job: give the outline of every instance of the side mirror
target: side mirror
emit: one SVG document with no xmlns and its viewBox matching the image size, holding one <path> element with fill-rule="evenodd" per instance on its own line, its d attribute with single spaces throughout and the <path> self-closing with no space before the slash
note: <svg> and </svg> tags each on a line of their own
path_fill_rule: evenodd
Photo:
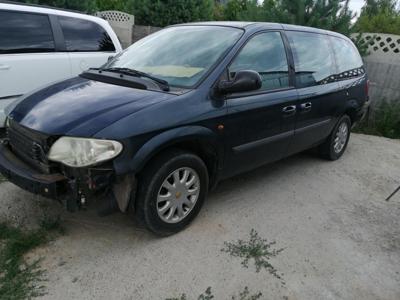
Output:
<svg viewBox="0 0 400 300">
<path fill-rule="evenodd" d="M 218 89 L 220 93 L 224 94 L 242 92 L 253 91 L 261 88 L 262 84 L 262 80 L 258 72 L 250 70 L 244 70 L 236 72 L 235 77 L 231 80 L 221 80 L 218 85 Z"/>
</svg>

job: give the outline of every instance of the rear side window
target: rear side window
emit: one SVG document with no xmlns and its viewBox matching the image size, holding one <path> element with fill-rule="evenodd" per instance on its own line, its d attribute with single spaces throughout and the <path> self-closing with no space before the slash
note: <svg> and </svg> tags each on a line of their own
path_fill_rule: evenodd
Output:
<svg viewBox="0 0 400 300">
<path fill-rule="evenodd" d="M 258 72 L 262 79 L 262 85 L 261 90 L 271 90 L 289 87 L 288 64 L 284 45 L 281 36 L 279 32 L 270 32 L 259 34 L 249 40 L 234 60 L 229 69 L 230 75 L 233 77 L 236 72 L 242 70 L 253 70 Z"/>
<path fill-rule="evenodd" d="M 90 21 L 84 20 L 68 17 L 59 17 L 60 22 L 64 37 L 67 51 L 76 52 L 106 51 L 114 51 L 115 49 L 111 39 L 107 33 L 102 27 L 95 23 Z"/>
<path fill-rule="evenodd" d="M 55 45 L 49 19 L 47 15 L 14 12 L 4 11 L 0 11 L 0 54 L 17 53 L 27 53 L 50 52 L 55 51 Z"/>
<path fill-rule="evenodd" d="M 337 77 L 339 80 L 353 77 L 358 76 L 364 73 L 363 62 L 357 50 L 350 42 L 340 38 L 331 37 L 332 44 L 335 55 L 336 62 L 338 70 L 338 74 Z"/>
<path fill-rule="evenodd" d="M 335 80 L 335 67 L 334 60 L 329 41 L 325 35 L 302 32 L 292 32 L 288 31 L 287 35 L 289 39 L 294 58 L 296 74 L 296 82 L 298 87 L 306 87 L 324 84 L 331 82 Z"/>
</svg>

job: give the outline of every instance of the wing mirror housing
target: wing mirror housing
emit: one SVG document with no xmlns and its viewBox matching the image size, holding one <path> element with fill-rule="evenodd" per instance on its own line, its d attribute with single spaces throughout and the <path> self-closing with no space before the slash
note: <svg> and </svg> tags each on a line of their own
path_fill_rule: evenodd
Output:
<svg viewBox="0 0 400 300">
<path fill-rule="evenodd" d="M 221 80 L 218 85 L 218 89 L 221 94 L 227 94 L 252 91 L 260 89 L 262 85 L 262 81 L 261 77 L 258 72 L 251 70 L 242 70 L 237 72 L 232 80 Z"/>
</svg>

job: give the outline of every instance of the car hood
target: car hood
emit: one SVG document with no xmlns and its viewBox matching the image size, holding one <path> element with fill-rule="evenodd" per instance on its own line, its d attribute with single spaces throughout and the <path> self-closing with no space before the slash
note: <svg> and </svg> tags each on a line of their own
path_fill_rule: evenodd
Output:
<svg viewBox="0 0 400 300">
<path fill-rule="evenodd" d="M 77 77 L 53 85 L 28 95 L 20 102 L 16 106 L 10 113 L 10 118 L 24 126 L 40 132 L 56 135 L 85 136 L 91 136 L 100 130 L 108 126 L 118 120 L 126 116 L 137 112 L 147 107 L 176 96 L 170 94 L 153 91 L 136 89 Z"/>
</svg>

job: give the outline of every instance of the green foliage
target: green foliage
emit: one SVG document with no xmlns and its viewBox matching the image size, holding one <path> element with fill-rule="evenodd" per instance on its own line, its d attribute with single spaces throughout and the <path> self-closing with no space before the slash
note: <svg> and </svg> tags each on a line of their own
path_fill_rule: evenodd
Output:
<svg viewBox="0 0 400 300">
<path fill-rule="evenodd" d="M 213 17 L 213 0 L 135 0 L 133 6 L 133 13 L 135 16 L 135 23 L 143 25 L 148 25 L 162 27 L 169 25 L 180 23 L 211 20 Z"/>
<path fill-rule="evenodd" d="M 29 263 L 24 260 L 24 255 L 33 249 L 49 241 L 50 237 L 49 232 L 55 230 L 59 230 L 60 226 L 59 219 L 51 221 L 49 218 L 41 221 L 40 229 L 34 231 L 24 230 L 10 226 L 5 223 L 0 223 L 0 299 L 28 299 L 43 295 L 45 288 L 41 283 L 45 281 L 44 276 L 44 272 L 39 265 L 40 261 L 39 259 Z"/>
<path fill-rule="evenodd" d="M 113 10 L 124 11 L 128 11 L 130 7 L 130 1 L 118 0 L 95 0 L 96 8 L 99 11 Z"/>
<path fill-rule="evenodd" d="M 394 139 L 400 139 L 400 101 L 395 101 L 391 102 L 383 101 L 381 105 L 378 106 L 371 119 L 365 120 L 357 125 L 353 130 L 360 133 L 376 135 Z"/>
<path fill-rule="evenodd" d="M 253 228 L 250 233 L 250 237 L 248 241 L 239 240 L 235 243 L 225 242 L 225 248 L 220 250 L 229 254 L 234 257 L 238 257 L 243 259 L 241 263 L 244 267 L 248 268 L 250 260 L 254 260 L 254 263 L 256 268 L 256 272 L 258 272 L 262 269 L 266 269 L 272 275 L 281 280 L 283 280 L 281 276 L 277 271 L 273 265 L 269 262 L 270 258 L 275 257 L 285 249 L 270 249 L 277 243 L 275 241 L 269 242 L 265 239 L 261 238 Z M 283 285 L 285 283 L 282 281 Z"/>
<path fill-rule="evenodd" d="M 261 292 L 251 295 L 249 290 L 247 285 L 243 291 L 239 293 L 239 296 L 232 296 L 231 300 L 255 300 L 259 299 L 262 295 L 262 293 Z M 205 292 L 198 297 L 197 300 L 210 300 L 214 299 L 214 295 L 212 294 L 211 287 L 208 287 Z M 187 298 L 186 294 L 182 294 L 179 298 L 168 298 L 165 300 L 187 300 Z"/>
<path fill-rule="evenodd" d="M 257 294 L 250 295 L 250 292 L 247 286 L 246 286 L 244 290 L 241 292 L 240 292 L 238 297 L 234 296 L 232 296 L 232 300 L 256 300 L 262 297 L 262 293 L 261 292 L 255 293 Z"/>
<path fill-rule="evenodd" d="M 368 47 L 369 46 L 368 44 L 376 40 L 376 36 L 371 37 L 371 39 L 367 41 L 364 40 L 363 37 L 362 33 L 358 33 L 355 37 L 352 37 L 352 40 L 355 45 L 358 49 L 359 52 L 361 56 L 366 56 L 369 54 Z"/>
<path fill-rule="evenodd" d="M 366 4 L 363 8 L 361 13 L 354 27 L 354 29 L 360 32 L 389 33 L 390 34 L 400 34 L 400 14 L 397 8 L 397 1 L 393 0 L 367 0 Z"/>
<path fill-rule="evenodd" d="M 15 0 L 17 1 L 26 3 L 30 4 L 34 4 L 45 5 L 54 7 L 67 9 L 80 11 L 90 13 L 97 11 L 96 0 L 83 0 L 85 1 L 79 0 Z"/>
</svg>

